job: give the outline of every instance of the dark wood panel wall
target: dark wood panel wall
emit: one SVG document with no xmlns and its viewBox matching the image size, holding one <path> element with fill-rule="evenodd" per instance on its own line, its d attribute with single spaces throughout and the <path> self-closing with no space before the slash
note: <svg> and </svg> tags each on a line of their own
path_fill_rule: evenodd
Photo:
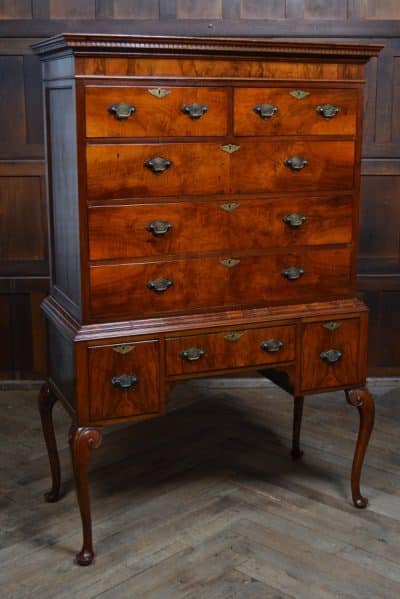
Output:
<svg viewBox="0 0 400 599">
<path fill-rule="evenodd" d="M 368 74 L 365 131 L 363 154 L 363 177 L 359 277 L 359 290 L 371 308 L 370 345 L 370 375 L 400 375 L 400 346 L 397 342 L 400 326 L 400 0 L 177 0 L 20 0 L 0 0 L 0 335 L 0 378 L 22 378 L 43 377 L 46 367 L 45 328 L 38 306 L 48 287 L 47 224 L 44 191 L 44 163 L 40 71 L 39 61 L 31 53 L 30 44 L 47 36 L 64 31 L 127 33 L 160 33 L 198 35 L 255 35 L 304 38 L 369 40 L 383 42 L 385 47 L 379 58 L 369 63 Z"/>
</svg>

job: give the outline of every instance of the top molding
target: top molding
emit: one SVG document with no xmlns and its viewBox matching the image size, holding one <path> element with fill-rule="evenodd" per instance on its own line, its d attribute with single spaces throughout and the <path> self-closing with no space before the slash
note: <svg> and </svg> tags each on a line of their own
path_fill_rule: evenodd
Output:
<svg viewBox="0 0 400 599">
<path fill-rule="evenodd" d="M 365 62 L 373 56 L 377 56 L 383 46 L 376 44 L 356 44 L 325 42 L 292 41 L 288 40 L 241 37 L 210 37 L 150 36 L 106 34 L 84 34 L 64 33 L 39 42 L 32 45 L 33 51 L 39 55 L 45 57 L 55 53 L 96 53 L 104 55 L 116 53 L 121 54 L 148 54 L 156 55 L 209 54 L 241 56 L 267 57 L 320 58 L 348 59 Z"/>
</svg>

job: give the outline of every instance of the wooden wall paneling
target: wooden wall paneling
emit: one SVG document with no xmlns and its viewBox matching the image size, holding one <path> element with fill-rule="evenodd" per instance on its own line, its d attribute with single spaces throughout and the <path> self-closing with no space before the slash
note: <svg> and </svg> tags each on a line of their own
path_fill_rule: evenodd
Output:
<svg viewBox="0 0 400 599">
<path fill-rule="evenodd" d="M 28 19 L 32 18 L 32 7 L 31 0 L 0 0 L 0 19 Z"/>
<path fill-rule="evenodd" d="M 274 0 L 267 2 L 256 0 L 89 0 L 0 0 L 0 183 L 2 187 L 0 202 L 0 227 L 24 228 L 9 245 L 9 234 L 1 246 L 0 275 L 26 279 L 1 279 L 0 330 L 7 329 L 5 322 L 10 309 L 5 290 L 8 284 L 10 298 L 21 292 L 15 285 L 24 285 L 23 292 L 29 300 L 22 304 L 29 312 L 32 324 L 39 319 L 38 300 L 34 293 L 43 293 L 47 282 L 46 226 L 43 195 L 43 141 L 40 69 L 38 58 L 32 56 L 30 46 L 35 40 L 66 30 L 138 33 L 181 33 L 189 35 L 278 35 L 285 37 L 333 37 L 386 43 L 380 58 L 371 60 L 367 72 L 367 96 L 365 125 L 361 225 L 360 289 L 371 306 L 371 335 L 376 335 L 378 345 L 384 343 L 384 334 L 395 335 L 387 326 L 390 310 L 395 324 L 399 310 L 395 297 L 400 288 L 398 187 L 400 183 L 400 2 L 396 0 Z M 378 349 L 370 358 L 370 373 L 400 372 L 399 353 Z M 33 371 L 38 372 L 38 343 L 31 345 Z M 3 377 L 10 363 L 2 354 L 0 367 Z M 32 172 L 34 161 L 41 172 Z M 18 198 L 13 208 L 10 197 Z M 29 213 L 30 219 L 24 218 L 24 213 Z"/>
<path fill-rule="evenodd" d="M 13 354 L 10 348 L 11 348 L 13 341 L 13 336 L 12 331 L 10 295 L 0 294 L 0 334 L 1 338 L 0 349 L 0 377 L 3 371 L 5 373 L 12 372 L 14 367 Z"/>
<path fill-rule="evenodd" d="M 176 0 L 176 15 L 178 19 L 218 19 L 222 18 L 222 0 L 204 0 L 200 2 L 197 0 Z"/>
<path fill-rule="evenodd" d="M 266 2 L 263 0 L 242 0 L 240 10 L 240 18 L 245 19 L 285 19 L 285 14 L 286 4 L 285 0 L 273 0 Z"/>
<path fill-rule="evenodd" d="M 132 19 L 158 19 L 160 14 L 160 4 L 159 0 L 98 0 L 96 3 L 96 18 L 106 18 L 123 19 L 127 18 Z"/>
<path fill-rule="evenodd" d="M 362 224 L 360 238 L 360 252 L 359 271 L 363 273 L 396 273 L 400 276 L 400 204 L 399 199 L 400 177 L 400 167 L 397 174 L 388 174 L 364 175 L 362 179 L 362 195 L 360 220 Z"/>
<path fill-rule="evenodd" d="M 0 163 L 0 275 L 47 275 L 48 269 L 47 225 L 46 203 L 44 189 L 44 162 L 27 162 L 15 163 L 11 161 Z"/>
<path fill-rule="evenodd" d="M 85 0 L 83 3 L 82 0 L 47 0 L 49 9 L 49 19 L 90 19 L 95 18 L 95 0 Z"/>
</svg>

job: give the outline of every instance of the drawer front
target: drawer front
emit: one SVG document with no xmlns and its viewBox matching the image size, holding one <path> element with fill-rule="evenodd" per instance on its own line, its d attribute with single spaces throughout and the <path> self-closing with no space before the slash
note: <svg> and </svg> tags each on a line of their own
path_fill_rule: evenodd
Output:
<svg viewBox="0 0 400 599">
<path fill-rule="evenodd" d="M 360 351 L 360 318 L 343 319 L 333 319 L 335 320 L 305 324 L 303 327 L 301 343 L 302 351 L 301 376 L 301 387 L 303 391 L 310 391 L 314 390 L 340 387 L 361 383 L 364 370 L 361 363 L 365 356 Z"/>
<path fill-rule="evenodd" d="M 89 347 L 88 351 L 89 385 L 90 404 L 89 409 L 89 416 L 92 421 L 132 417 L 158 413 L 160 409 L 159 386 L 159 341 L 147 341 L 142 342 L 103 346 Z"/>
<path fill-rule="evenodd" d="M 131 137 L 202 136 L 206 135 L 223 136 L 227 133 L 228 112 L 227 105 L 227 92 L 224 88 L 212 87 L 165 88 L 124 86 L 86 86 L 85 91 L 86 121 L 86 137 Z"/>
<path fill-rule="evenodd" d="M 228 193 L 255 193 L 266 192 L 351 190 L 353 186 L 354 156 L 354 143 L 349 141 L 281 142 L 252 142 L 246 141 L 232 151 L 232 144 L 223 146 L 215 143 L 147 144 L 112 144 L 106 145 L 92 144 L 87 147 L 87 186 L 89 199 L 112 199 L 151 195 L 156 196 L 217 194 Z"/>
<path fill-rule="evenodd" d="M 203 372 L 241 367 L 263 365 L 293 361 L 295 357 L 295 326 L 283 326 L 259 329 L 241 330 L 228 330 L 223 332 L 167 339 L 166 344 L 167 375 L 178 375 L 186 373 Z"/>
<path fill-rule="evenodd" d="M 302 88 L 301 92 L 308 94 L 300 99 L 291 94 L 297 90 L 286 88 L 259 88 L 235 88 L 234 93 L 234 134 L 239 136 L 282 135 L 354 135 L 356 130 L 357 106 L 357 90 Z"/>
<path fill-rule="evenodd" d="M 90 267 L 91 301 L 91 317 L 126 318 L 184 312 L 214 307 L 245 305 L 257 305 L 291 303 L 348 297 L 351 292 L 351 250 L 347 248 L 334 249 L 307 249 L 296 252 L 262 255 L 204 257 L 188 259 L 140 263 L 94 266 Z M 282 272 L 291 267 L 302 269 L 303 273 L 291 269 L 287 274 L 294 279 L 289 281 Z"/>
<path fill-rule="evenodd" d="M 231 250 L 266 249 L 276 246 L 314 245 L 350 243 L 352 238 L 352 195 L 334 195 L 327 198 L 320 197 L 259 199 L 225 202 L 218 200 L 145 204 L 130 206 L 116 206 L 96 207 L 89 209 L 89 228 L 90 260 L 96 260 L 160 256 L 172 254 Z"/>
</svg>

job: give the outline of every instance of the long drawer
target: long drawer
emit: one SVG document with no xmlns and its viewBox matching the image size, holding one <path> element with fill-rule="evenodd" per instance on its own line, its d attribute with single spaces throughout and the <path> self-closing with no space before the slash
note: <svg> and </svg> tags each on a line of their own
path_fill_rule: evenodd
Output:
<svg viewBox="0 0 400 599">
<path fill-rule="evenodd" d="M 239 145 L 210 142 L 205 143 L 137 144 L 89 144 L 87 148 L 87 187 L 88 199 L 113 199 L 152 195 L 156 196 L 193 195 L 233 193 L 247 193 L 301 191 L 351 190 L 353 186 L 354 164 L 354 143 L 350 141 L 277 142 L 245 141 Z"/>
<path fill-rule="evenodd" d="M 186 373 L 201 372 L 242 367 L 264 365 L 293 361 L 295 357 L 295 326 L 276 326 L 258 329 L 227 330 L 222 332 L 171 338 L 167 339 L 166 346 L 167 375 L 178 375 Z"/>
<path fill-rule="evenodd" d="M 221 200 L 204 200 L 115 206 L 93 207 L 89 209 L 89 234 L 90 260 L 96 260 L 158 256 L 174 254 L 231 250 L 235 251 L 299 245 L 314 245 L 350 243 L 352 238 L 352 195 L 337 194 L 329 197 L 302 197 L 244 200 L 225 202 Z"/>
<path fill-rule="evenodd" d="M 193 259 L 91 266 L 90 271 L 91 317 L 129 318 L 225 306 L 291 303 L 348 297 L 351 291 L 351 252 L 350 248 L 314 249 L 309 248 L 302 251 L 286 253 L 237 256 L 233 255 L 206 256 Z"/>
<path fill-rule="evenodd" d="M 234 134 L 240 136 L 253 135 L 257 136 L 280 135 L 354 135 L 356 130 L 357 106 L 357 99 L 358 95 L 356 90 L 326 88 L 322 89 L 311 88 L 301 89 L 256 87 L 258 88 L 238 88 L 234 90 Z"/>
<path fill-rule="evenodd" d="M 223 136 L 227 134 L 228 118 L 228 109 L 227 90 L 219 87 L 170 87 L 166 88 L 127 86 L 91 86 L 85 87 L 86 137 L 145 137 L 188 136 Z"/>
</svg>

